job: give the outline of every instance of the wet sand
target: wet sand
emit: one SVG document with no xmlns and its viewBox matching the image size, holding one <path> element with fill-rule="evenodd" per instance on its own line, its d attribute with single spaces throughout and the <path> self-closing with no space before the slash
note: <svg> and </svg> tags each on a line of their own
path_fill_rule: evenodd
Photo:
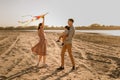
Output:
<svg viewBox="0 0 120 80">
<path fill-rule="evenodd" d="M 75 71 L 71 71 L 71 65 L 72 67 L 69 57 L 69 56 L 66 52 L 65 59 L 65 70 L 61 71 L 56 71 L 56 68 L 60 66 L 61 43 L 56 43 L 57 38 L 58 40 L 59 33 L 55 33 L 49 32 L 46 33 L 46 37 L 48 41 L 47 48 L 47 62 L 48 66 L 47 68 L 43 68 L 41 63 L 39 68 L 33 67 L 36 65 L 38 57 L 31 52 L 31 47 L 35 45 L 38 41 L 38 39 L 37 32 L 33 32 L 11 31 L 0 31 L 0 79 L 15 80 L 120 80 L 120 37 L 119 37 L 104 35 L 89 33 L 76 33 L 76 34 L 73 40 L 73 55 L 75 59 L 76 65 L 76 69 Z"/>
</svg>

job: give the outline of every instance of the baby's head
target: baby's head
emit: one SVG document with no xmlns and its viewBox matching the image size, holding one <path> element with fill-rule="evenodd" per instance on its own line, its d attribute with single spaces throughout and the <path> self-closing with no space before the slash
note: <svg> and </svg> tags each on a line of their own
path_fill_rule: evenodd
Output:
<svg viewBox="0 0 120 80">
<path fill-rule="evenodd" d="M 65 26 L 65 29 L 69 30 L 70 28 L 67 26 Z"/>
</svg>

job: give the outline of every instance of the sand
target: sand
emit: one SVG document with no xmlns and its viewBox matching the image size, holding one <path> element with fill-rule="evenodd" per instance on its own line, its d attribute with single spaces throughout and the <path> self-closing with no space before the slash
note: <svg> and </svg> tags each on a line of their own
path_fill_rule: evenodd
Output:
<svg viewBox="0 0 120 80">
<path fill-rule="evenodd" d="M 0 80 L 49 80 L 120 80 L 120 37 L 116 37 L 104 35 L 96 34 L 76 33 L 76 35 L 73 40 L 73 55 L 75 59 L 76 65 L 76 70 L 72 71 L 71 70 L 72 66 L 70 61 L 69 56 L 66 52 L 65 57 L 65 70 L 61 71 L 56 71 L 56 70 L 60 65 L 60 60 L 61 46 L 62 48 L 61 43 L 55 43 L 58 38 L 59 34 L 57 33 L 51 33 L 47 32 L 46 34 L 47 42 L 47 61 L 48 67 L 44 68 L 42 63 L 41 61 L 40 67 L 33 67 L 37 64 L 38 58 L 38 56 L 34 55 L 31 51 L 31 47 L 35 45 L 38 41 L 38 39 L 37 32 L 13 31 L 0 31 Z"/>
</svg>

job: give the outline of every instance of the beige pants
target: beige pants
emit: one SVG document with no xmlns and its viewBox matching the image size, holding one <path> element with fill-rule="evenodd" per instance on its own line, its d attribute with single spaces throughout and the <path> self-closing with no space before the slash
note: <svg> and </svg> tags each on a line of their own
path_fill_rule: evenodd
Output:
<svg viewBox="0 0 120 80">
<path fill-rule="evenodd" d="M 72 44 L 67 44 L 63 45 L 61 53 L 61 66 L 65 67 L 64 66 L 64 57 L 66 50 L 68 50 L 69 56 L 71 60 L 73 66 L 75 66 L 75 62 L 72 54 Z"/>
</svg>

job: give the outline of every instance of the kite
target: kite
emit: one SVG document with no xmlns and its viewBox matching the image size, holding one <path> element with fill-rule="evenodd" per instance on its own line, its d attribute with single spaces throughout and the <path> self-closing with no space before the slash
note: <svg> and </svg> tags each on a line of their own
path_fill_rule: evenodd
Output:
<svg viewBox="0 0 120 80">
<path fill-rule="evenodd" d="M 30 15 L 22 16 L 23 17 L 27 17 L 28 16 L 32 17 L 32 19 L 24 21 L 19 21 L 17 22 L 23 24 L 27 25 L 32 22 L 40 19 L 41 17 L 42 19 L 45 15 L 49 14 L 47 12 L 46 14 L 35 16 Z"/>
</svg>

